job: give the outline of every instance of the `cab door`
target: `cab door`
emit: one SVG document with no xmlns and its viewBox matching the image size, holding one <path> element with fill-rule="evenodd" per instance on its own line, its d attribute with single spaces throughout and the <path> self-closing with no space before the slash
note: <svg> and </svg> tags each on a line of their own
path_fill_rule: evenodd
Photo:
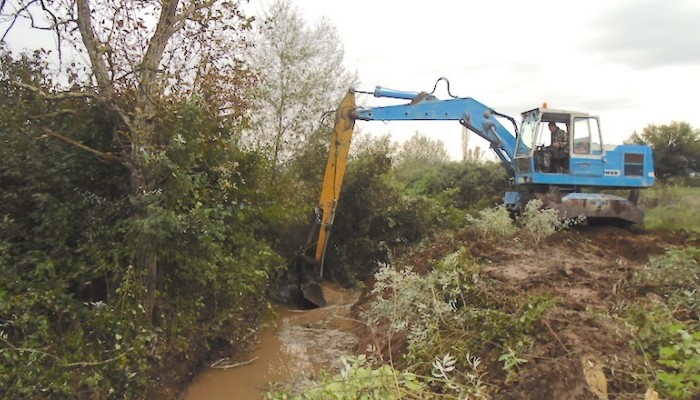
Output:
<svg viewBox="0 0 700 400">
<path fill-rule="evenodd" d="M 570 144 L 570 173 L 573 175 L 600 177 L 604 176 L 604 151 L 598 117 L 587 116 L 573 116 L 572 130 Z"/>
</svg>

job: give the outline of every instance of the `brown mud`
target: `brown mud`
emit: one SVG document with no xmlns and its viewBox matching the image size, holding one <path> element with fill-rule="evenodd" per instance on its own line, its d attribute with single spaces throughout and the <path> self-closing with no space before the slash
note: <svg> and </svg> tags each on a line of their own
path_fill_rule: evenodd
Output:
<svg viewBox="0 0 700 400">
<path fill-rule="evenodd" d="M 516 380 L 505 385 L 499 363 L 490 365 L 486 379 L 495 387 L 493 399 L 644 399 L 645 386 L 632 376 L 640 375 L 645 360 L 629 346 L 632 338 L 620 323 L 610 317 L 626 300 L 623 288 L 634 272 L 643 267 L 652 256 L 662 255 L 671 246 L 700 245 L 699 241 L 681 233 L 652 232 L 592 226 L 557 233 L 535 247 L 519 242 L 496 243 L 482 239 L 468 231 L 436 240 L 433 245 L 420 251 L 400 257 L 420 274 L 429 271 L 438 259 L 466 246 L 489 277 L 499 282 L 502 290 L 515 296 L 550 294 L 558 299 L 557 306 L 545 314 L 533 336 L 535 344 L 525 356 L 526 360 Z M 220 365 L 234 365 L 231 369 L 208 367 L 200 370 L 189 386 L 179 397 L 187 400 L 208 399 L 261 399 L 272 381 L 288 386 L 308 384 L 321 368 L 334 373 L 339 366 L 339 355 L 364 352 L 368 344 L 378 345 L 368 331 L 355 321 L 361 311 L 371 300 L 372 279 L 368 279 L 362 293 L 347 291 L 330 284 L 323 284 L 330 305 L 321 309 L 302 311 L 279 308 L 277 322 L 262 330 L 252 350 L 224 360 Z M 398 360 L 406 346 L 401 335 L 395 335 L 391 343 L 378 343 L 389 359 Z"/>
<path fill-rule="evenodd" d="M 649 232 L 612 227 L 592 226 L 556 233 L 534 248 L 520 242 L 495 243 L 481 238 L 467 231 L 434 242 L 433 246 L 415 254 L 407 255 L 403 261 L 417 272 L 428 272 L 438 259 L 465 246 L 481 265 L 484 273 L 499 283 L 499 289 L 516 297 L 548 293 L 557 298 L 557 307 L 547 312 L 536 328 L 535 343 L 515 382 L 505 384 L 499 364 L 490 365 L 486 380 L 498 389 L 493 395 L 494 399 L 633 399 L 644 398 L 645 387 L 630 376 L 641 373 L 636 367 L 645 365 L 643 358 L 633 350 L 629 343 L 633 339 L 620 323 L 608 317 L 626 300 L 622 289 L 634 272 L 644 266 L 652 256 L 662 255 L 671 246 L 699 246 L 698 240 L 681 233 Z M 384 350 L 391 349 L 390 359 L 398 359 L 406 345 L 401 335 L 395 335 L 390 346 L 386 343 Z M 367 281 L 367 288 L 354 308 L 358 314 L 371 299 L 368 295 L 373 283 Z"/>
</svg>

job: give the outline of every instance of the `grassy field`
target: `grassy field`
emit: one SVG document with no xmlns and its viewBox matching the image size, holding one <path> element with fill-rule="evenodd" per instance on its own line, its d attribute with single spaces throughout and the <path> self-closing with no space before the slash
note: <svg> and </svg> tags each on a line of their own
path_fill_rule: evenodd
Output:
<svg viewBox="0 0 700 400">
<path fill-rule="evenodd" d="M 643 204 L 645 211 L 646 218 L 645 227 L 651 230 L 685 230 L 700 233 L 700 188 L 665 185 L 656 185 L 656 186 L 643 192 Z"/>
</svg>

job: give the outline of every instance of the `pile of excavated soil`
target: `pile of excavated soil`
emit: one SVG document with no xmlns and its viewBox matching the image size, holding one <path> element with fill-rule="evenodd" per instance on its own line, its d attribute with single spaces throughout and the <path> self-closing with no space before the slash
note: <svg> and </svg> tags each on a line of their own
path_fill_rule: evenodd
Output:
<svg viewBox="0 0 700 400">
<path fill-rule="evenodd" d="M 437 260 L 463 246 L 468 248 L 487 276 L 499 282 L 499 289 L 514 296 L 522 296 L 549 293 L 557 298 L 557 306 L 547 312 L 536 326 L 534 347 L 524 357 L 528 362 L 522 365 L 517 381 L 505 384 L 499 371 L 487 374 L 486 379 L 500 390 L 493 394 L 495 399 L 624 399 L 643 398 L 646 389 L 634 375 L 643 372 L 644 360 L 629 344 L 633 339 L 621 323 L 610 317 L 630 294 L 621 289 L 636 270 L 644 266 L 651 256 L 662 255 L 669 246 L 684 246 L 690 244 L 684 234 L 655 232 L 631 231 L 619 227 L 581 227 L 571 231 L 558 232 L 537 246 L 529 246 L 524 242 L 497 243 L 482 239 L 467 231 L 450 238 L 436 241 L 433 246 L 407 256 L 406 263 L 413 266 L 414 272 L 427 272 Z M 371 299 L 372 282 L 368 282 L 367 287 L 354 309 L 358 315 Z M 391 344 L 392 357 L 399 357 L 405 346 L 401 337 L 397 334 Z M 360 343 L 359 351 L 366 343 Z"/>
</svg>

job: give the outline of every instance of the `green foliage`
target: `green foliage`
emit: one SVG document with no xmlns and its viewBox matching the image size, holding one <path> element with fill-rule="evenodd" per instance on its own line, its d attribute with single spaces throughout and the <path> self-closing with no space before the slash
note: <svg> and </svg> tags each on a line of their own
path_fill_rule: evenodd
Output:
<svg viewBox="0 0 700 400">
<path fill-rule="evenodd" d="M 700 323 L 698 322 L 700 281 L 698 266 L 700 262 L 700 249 L 693 247 L 671 248 L 662 256 L 652 258 L 648 264 L 633 276 L 629 287 L 639 294 L 653 293 L 666 301 L 650 304 L 638 303 L 627 307 L 623 316 L 635 337 L 632 345 L 653 361 L 654 365 L 650 367 L 650 376 L 656 380 L 662 396 L 667 398 L 682 399 L 697 398 L 700 394 Z"/>
<path fill-rule="evenodd" d="M 658 371 L 657 376 L 662 386 L 672 398 L 691 398 L 700 394 L 700 331 L 688 332 L 683 324 L 673 324 L 668 327 L 668 333 L 671 338 L 666 345 L 659 348 L 659 354 L 658 363 L 669 368 L 669 371 Z"/>
<path fill-rule="evenodd" d="M 542 208 L 542 200 L 536 199 L 528 202 L 523 213 L 519 217 L 517 226 L 514 222 L 509 211 L 502 205 L 491 208 L 480 210 L 477 218 L 467 217 L 470 227 L 482 238 L 494 241 L 501 241 L 511 238 L 520 232 L 527 238 L 537 244 L 556 232 L 582 222 L 581 218 L 570 220 L 560 220 L 557 210 L 549 208 Z"/>
<path fill-rule="evenodd" d="M 535 244 L 539 243 L 544 239 L 550 236 L 558 230 L 565 228 L 564 222 L 560 220 L 556 210 L 548 208 L 543 208 L 542 200 L 536 199 L 528 202 L 524 210 L 520 221 L 525 231 Z"/>
<path fill-rule="evenodd" d="M 482 238 L 491 240 L 496 242 L 511 238 L 517 232 L 517 228 L 509 212 L 505 206 L 501 205 L 496 207 L 483 209 L 479 213 L 477 218 L 468 217 L 471 228 L 475 230 Z"/>
<path fill-rule="evenodd" d="M 391 181 L 391 170 L 390 149 L 386 147 L 371 147 L 359 154 L 349 165 L 334 224 L 332 238 L 332 247 L 327 256 L 327 263 L 333 276 L 342 280 L 350 278 L 366 278 L 373 272 L 378 264 L 387 262 L 391 250 L 399 246 L 415 243 L 444 227 L 454 226 L 461 219 L 450 210 L 443 207 L 428 196 L 405 194 Z"/>
<path fill-rule="evenodd" d="M 424 168 L 428 166 L 443 164 L 449 162 L 449 155 L 443 142 L 439 140 L 432 140 L 419 132 L 415 132 L 409 139 L 402 144 L 397 155 L 396 160 L 397 168 L 401 169 L 405 168 L 414 169 Z"/>
<path fill-rule="evenodd" d="M 700 232 L 700 216 L 696 211 L 700 206 L 700 189 L 696 187 L 684 187 L 671 184 L 660 184 L 643 192 L 643 204 L 645 208 L 645 227 L 649 229 L 658 230 L 669 230 L 674 231 L 681 230 L 693 232 Z"/>
<path fill-rule="evenodd" d="M 555 209 L 543 207 L 543 202 L 537 198 L 528 202 L 519 220 L 525 233 L 535 244 L 539 244 L 540 242 L 558 231 L 566 229 L 571 226 L 581 223 L 585 220 L 583 216 L 572 220 L 564 219 L 560 219 L 558 212 Z"/>
<path fill-rule="evenodd" d="M 250 119 L 249 141 L 274 161 L 275 168 L 295 158 L 309 146 L 327 145 L 327 138 L 319 134 L 318 124 L 320 116 L 336 107 L 347 89 L 354 86 L 358 79 L 357 74 L 348 71 L 343 67 L 344 50 L 336 29 L 328 20 L 322 19 L 311 26 L 290 0 L 277 0 L 265 6 L 261 13 L 254 38 L 255 46 L 250 49 L 248 55 L 251 68 L 256 72 L 258 84 L 247 94 L 253 108 Z M 314 168 L 316 164 L 308 164 L 306 168 Z"/>
<path fill-rule="evenodd" d="M 505 370 L 515 378 L 518 366 L 524 362 L 517 354 L 527 349 L 532 341 L 530 337 L 535 325 L 546 311 L 555 306 L 555 299 L 545 295 L 517 298 L 499 292 L 497 282 L 491 280 L 481 273 L 481 269 L 469 256 L 464 248 L 441 259 L 433 270 L 422 276 L 407 268 L 397 270 L 387 266 L 375 274 L 376 282 L 372 292 L 376 297 L 362 316 L 364 321 L 377 335 L 382 334 L 389 338 L 397 332 L 405 333 L 408 346 L 406 360 L 417 374 L 427 374 L 433 366 L 432 361 L 436 354 L 454 354 L 457 360 L 453 367 L 460 371 L 468 371 L 470 355 L 475 354 L 483 355 L 493 362 L 502 361 Z"/>
<path fill-rule="evenodd" d="M 433 362 L 433 371 L 431 376 L 421 376 L 408 371 L 399 371 L 387 363 L 373 368 L 364 355 L 342 358 L 343 368 L 339 374 L 330 377 L 325 371 L 321 371 L 321 380 L 302 392 L 296 393 L 279 389 L 268 392 L 266 398 L 272 400 L 298 399 L 317 400 L 335 399 L 342 400 L 371 399 L 402 399 L 407 397 L 425 399 L 437 398 L 490 399 L 487 388 L 481 379 L 479 368 L 480 359 L 468 356 L 470 369 L 466 374 L 454 369 L 456 359 L 448 353 L 441 358 L 437 357 Z M 466 378 L 470 385 L 458 383 Z M 441 388 L 439 392 L 433 391 L 437 387 Z"/>
<path fill-rule="evenodd" d="M 642 307 L 636 306 L 628 308 L 625 318 L 636 338 L 631 344 L 654 362 L 655 367 L 650 366 L 650 374 L 652 379 L 656 380 L 661 396 L 665 398 L 682 399 L 696 398 L 700 393 L 700 326 L 696 320 L 683 323 L 677 320 L 667 308 L 662 306 L 650 307 Z"/>
<path fill-rule="evenodd" d="M 691 173 L 700 171 L 700 131 L 693 129 L 687 122 L 673 122 L 668 125 L 649 125 L 644 128 L 641 135 L 635 134 L 628 140 L 634 143 L 651 145 L 653 149 L 655 174 L 662 181 L 675 177 L 688 177 Z"/>
<path fill-rule="evenodd" d="M 700 315 L 700 249 L 695 247 L 687 247 L 683 248 L 671 248 L 662 256 L 651 258 L 647 265 L 636 273 L 631 281 L 632 286 L 639 292 L 644 293 L 652 292 L 665 298 L 666 302 L 678 315 L 685 314 L 687 319 L 697 319 Z"/>
<path fill-rule="evenodd" d="M 183 102 L 173 98 L 153 121 L 156 146 L 141 152 L 155 191 L 137 194 L 131 190 L 131 172 L 118 160 L 124 148 L 111 113 L 88 99 L 47 100 L 33 91 L 10 83 L 19 80 L 44 85 L 37 60 L 3 58 L 0 74 L 0 144 L 0 177 L 2 213 L 0 219 L 0 385 L 8 398 L 142 398 L 154 370 L 169 360 L 184 359 L 191 349 L 222 340 L 240 341 L 267 309 L 265 290 L 269 277 L 283 262 L 267 242 L 278 214 L 260 176 L 270 162 L 254 153 L 243 152 L 237 147 L 238 123 L 220 119 L 218 107 L 196 98 Z M 117 160 L 108 161 L 46 133 L 47 128 L 102 154 L 112 154 Z M 143 257 L 157 258 L 160 273 L 154 278 L 138 262 Z M 146 309 L 146 299 L 155 295 L 158 301 L 152 315 Z"/>
<path fill-rule="evenodd" d="M 330 377 L 326 372 L 321 372 L 321 381 L 302 393 L 296 395 L 282 391 L 275 391 L 268 393 L 267 398 L 272 400 L 295 399 L 321 400 L 330 399 L 346 400 L 365 399 L 401 399 L 404 392 L 420 392 L 424 386 L 415 375 L 408 373 L 402 373 L 396 370 L 389 365 L 385 365 L 375 368 L 368 364 L 364 355 L 354 358 L 342 357 L 343 368 L 339 374 Z"/>
<path fill-rule="evenodd" d="M 426 196 L 438 200 L 443 207 L 451 206 L 461 210 L 479 209 L 491 206 L 499 202 L 508 185 L 505 172 L 500 164 L 489 162 L 464 161 L 459 163 L 453 162 L 434 165 L 409 165 L 397 168 L 394 173 L 397 181 L 406 193 Z"/>
</svg>

